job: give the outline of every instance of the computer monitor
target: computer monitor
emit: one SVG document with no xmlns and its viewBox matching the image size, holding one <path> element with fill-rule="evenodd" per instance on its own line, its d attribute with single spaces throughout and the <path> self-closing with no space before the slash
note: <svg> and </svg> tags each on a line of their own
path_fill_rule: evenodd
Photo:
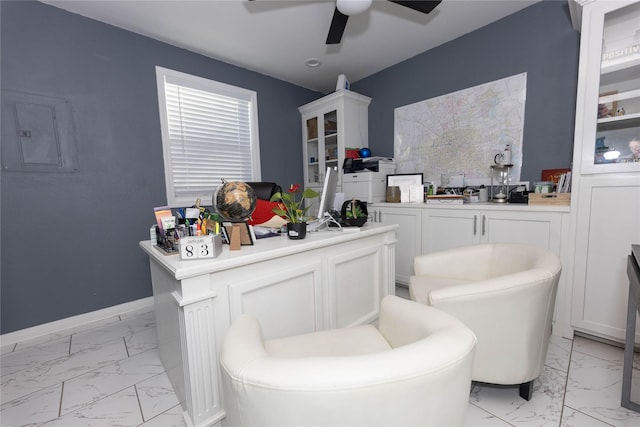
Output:
<svg viewBox="0 0 640 427">
<path fill-rule="evenodd" d="M 337 188 L 338 172 L 331 167 L 327 167 L 324 179 L 323 187 L 320 200 L 317 216 L 318 219 L 322 220 L 333 208 Z"/>
</svg>

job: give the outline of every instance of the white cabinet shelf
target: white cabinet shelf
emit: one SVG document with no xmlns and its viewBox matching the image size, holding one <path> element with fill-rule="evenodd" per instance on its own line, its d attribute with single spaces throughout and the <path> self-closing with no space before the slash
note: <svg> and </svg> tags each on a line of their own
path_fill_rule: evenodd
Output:
<svg viewBox="0 0 640 427">
<path fill-rule="evenodd" d="M 619 116 L 600 118 L 597 120 L 598 126 L 598 131 L 606 130 L 640 126 L 640 113 L 635 113 L 631 114 L 627 114 Z"/>
<path fill-rule="evenodd" d="M 638 76 L 640 73 L 640 54 L 635 57 L 629 57 L 616 61 L 606 62 L 601 64 L 601 84 L 608 84 L 614 81 L 619 81 L 631 79 Z"/>
<path fill-rule="evenodd" d="M 619 131 L 623 132 L 629 129 L 640 128 L 640 113 L 637 114 L 629 115 L 623 118 L 612 118 L 608 120 L 598 119 L 598 136 L 606 136 L 612 132 Z M 621 165 L 624 163 L 615 163 Z M 612 149 L 609 146 L 608 149 Z M 614 148 L 615 151 L 618 148 Z M 633 160 L 627 160 L 630 162 Z"/>
</svg>

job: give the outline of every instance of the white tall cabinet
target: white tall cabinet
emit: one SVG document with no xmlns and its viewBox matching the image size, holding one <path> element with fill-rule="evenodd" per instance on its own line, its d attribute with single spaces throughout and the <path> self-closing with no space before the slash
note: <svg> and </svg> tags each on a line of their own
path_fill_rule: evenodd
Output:
<svg viewBox="0 0 640 427">
<path fill-rule="evenodd" d="M 302 127 L 304 178 L 304 186 L 313 188 L 317 190 L 322 187 L 325 172 L 327 167 L 331 167 L 338 171 L 338 185 L 340 191 L 342 183 L 342 167 L 345 156 L 345 148 L 359 148 L 368 147 L 368 108 L 371 98 L 348 90 L 340 90 L 298 108 L 302 119 Z"/>
<path fill-rule="evenodd" d="M 632 245 L 640 243 L 640 159 L 634 159 L 629 144 L 632 139 L 640 139 L 640 1 L 598 1 L 576 1 L 582 7 L 580 59 L 576 110 L 570 240 L 572 244 L 569 270 L 572 293 L 571 325 L 575 330 L 623 342 L 625 333 L 628 281 L 626 274 L 626 260 Z M 640 333 L 636 333 L 636 343 L 640 343 Z"/>
</svg>

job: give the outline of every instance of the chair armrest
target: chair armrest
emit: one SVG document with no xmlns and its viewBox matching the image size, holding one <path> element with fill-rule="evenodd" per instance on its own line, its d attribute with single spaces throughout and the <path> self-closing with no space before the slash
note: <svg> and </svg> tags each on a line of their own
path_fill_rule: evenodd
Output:
<svg viewBox="0 0 640 427">
<path fill-rule="evenodd" d="M 275 357 L 271 356 L 243 358 L 241 352 L 224 353 L 221 358 L 222 366 L 232 379 L 243 383 L 245 387 L 252 387 L 262 389 L 282 390 L 287 389 L 313 391 L 349 390 L 355 387 L 381 387 L 381 391 L 386 395 L 385 387 L 401 384 L 413 378 L 436 375 L 467 359 L 472 359 L 476 344 L 476 338 L 472 331 L 460 322 L 445 313 L 427 306 L 423 306 L 427 311 L 441 315 L 446 320 L 438 330 L 418 341 L 409 343 L 387 351 L 349 356 L 297 357 Z M 239 360 L 229 360 L 229 358 L 240 356 Z"/>
<path fill-rule="evenodd" d="M 242 371 L 247 365 L 256 360 L 267 356 L 268 354 L 264 346 L 264 342 L 261 327 L 257 320 L 250 315 L 242 314 L 236 318 L 226 334 L 222 348 L 220 358 L 220 363 L 225 366 L 228 372 L 238 373 Z"/>
<path fill-rule="evenodd" d="M 385 297 L 381 303 L 380 316 L 378 322 L 378 329 L 393 348 L 409 344 L 420 340 L 446 328 L 459 327 L 465 326 L 457 319 L 440 310 L 392 295 Z"/>
<path fill-rule="evenodd" d="M 477 281 L 434 289 L 429 294 L 429 301 L 431 306 L 437 307 L 445 304 L 449 305 L 458 302 L 463 302 L 467 301 L 473 304 L 481 300 L 492 300 L 503 295 L 513 297 L 516 293 L 532 292 L 535 288 L 539 288 L 541 282 L 548 281 L 550 287 L 554 279 L 557 284 L 559 273 L 555 275 L 547 269 L 533 269 L 525 271 L 491 278 L 484 280 Z"/>
<path fill-rule="evenodd" d="M 555 274 L 543 268 L 504 276 L 483 281 L 433 290 L 428 296 L 430 305 L 443 310 L 459 319 L 473 330 L 480 341 L 495 342 L 496 338 L 512 342 L 522 336 L 530 336 L 524 331 L 544 331 L 552 315 L 560 271 Z"/>
<path fill-rule="evenodd" d="M 437 289 L 430 292 L 428 296 L 429 305 L 443 310 L 459 319 L 473 330 L 481 341 L 480 330 L 485 330 L 488 334 L 495 333 L 498 328 L 502 330 L 510 330 L 510 323 L 519 324 L 513 330 L 523 330 L 523 323 L 542 327 L 554 305 L 558 281 L 560 273 L 555 274 L 544 269 L 537 269 L 476 282 Z"/>
<path fill-rule="evenodd" d="M 476 246 L 463 247 L 416 256 L 414 259 L 414 274 L 418 276 L 423 275 L 469 281 L 480 280 L 488 276 L 490 266 L 491 250 L 491 245 L 478 245 Z"/>
</svg>

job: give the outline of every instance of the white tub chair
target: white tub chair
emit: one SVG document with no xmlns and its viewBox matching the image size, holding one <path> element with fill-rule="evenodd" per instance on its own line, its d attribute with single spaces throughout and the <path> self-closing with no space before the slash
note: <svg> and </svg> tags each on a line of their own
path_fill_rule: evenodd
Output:
<svg viewBox="0 0 640 427">
<path fill-rule="evenodd" d="M 472 362 L 476 339 L 472 332 L 455 318 L 436 309 L 394 296 L 386 296 L 381 303 L 381 312 L 377 327 L 369 325 L 322 331 L 297 336 L 264 341 L 257 321 L 249 315 L 241 315 L 233 323 L 224 340 L 220 360 L 227 425 L 235 427 L 260 426 L 462 426 L 464 421 L 470 393 Z"/>
<path fill-rule="evenodd" d="M 411 276 L 409 287 L 411 299 L 440 309 L 458 318 L 476 333 L 478 341 L 472 376 L 473 381 L 505 385 L 519 385 L 520 396 L 527 400 L 531 399 L 534 380 L 540 375 L 545 361 L 552 325 L 552 320 L 561 265 L 558 257 L 544 248 L 522 244 L 497 243 L 470 246 L 417 256 L 414 261 L 415 276 Z"/>
</svg>

